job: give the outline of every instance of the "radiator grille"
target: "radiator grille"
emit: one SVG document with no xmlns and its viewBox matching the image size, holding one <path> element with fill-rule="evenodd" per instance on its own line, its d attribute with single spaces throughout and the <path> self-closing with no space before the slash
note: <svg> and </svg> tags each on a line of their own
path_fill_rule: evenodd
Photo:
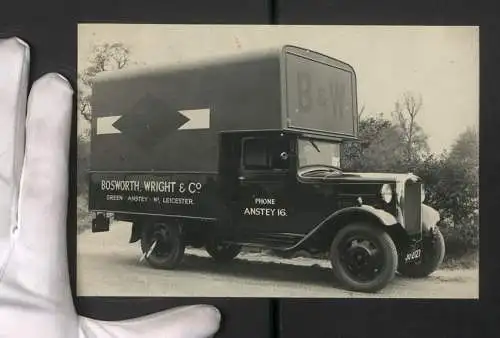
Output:
<svg viewBox="0 0 500 338">
<path fill-rule="evenodd" d="M 414 182 L 409 180 L 405 183 L 404 196 L 404 202 L 403 211 L 405 227 L 407 231 L 410 235 L 413 235 L 421 233 L 421 227 L 422 229 L 421 220 L 421 191 L 422 187 L 420 182 Z"/>
</svg>

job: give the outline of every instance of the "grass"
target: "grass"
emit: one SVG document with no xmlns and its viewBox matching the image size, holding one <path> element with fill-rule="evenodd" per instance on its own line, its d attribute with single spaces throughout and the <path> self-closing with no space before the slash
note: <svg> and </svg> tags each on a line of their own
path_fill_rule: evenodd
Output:
<svg viewBox="0 0 500 338">
<path fill-rule="evenodd" d="M 450 270 L 463 269 L 473 269 L 479 267 L 479 254 L 478 250 L 472 250 L 460 256 L 446 256 L 442 264 L 441 268 Z"/>
</svg>

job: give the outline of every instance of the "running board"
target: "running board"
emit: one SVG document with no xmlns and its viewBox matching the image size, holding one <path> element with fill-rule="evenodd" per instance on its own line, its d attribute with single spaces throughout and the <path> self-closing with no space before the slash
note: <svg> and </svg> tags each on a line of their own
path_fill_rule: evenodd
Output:
<svg viewBox="0 0 500 338">
<path fill-rule="evenodd" d="M 233 244 L 239 245 L 252 248 L 256 248 L 272 250 L 283 252 L 287 252 L 292 251 L 297 247 L 298 242 L 286 243 L 274 241 L 268 239 L 263 241 L 255 242 L 232 240 L 223 241 L 224 243 Z"/>
</svg>

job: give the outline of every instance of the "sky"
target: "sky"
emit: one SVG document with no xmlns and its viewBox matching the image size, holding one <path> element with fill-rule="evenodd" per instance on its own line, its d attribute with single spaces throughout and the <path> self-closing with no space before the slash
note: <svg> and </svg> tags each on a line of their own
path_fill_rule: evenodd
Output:
<svg viewBox="0 0 500 338">
<path fill-rule="evenodd" d="M 349 63 L 357 73 L 358 107 L 365 106 L 363 116 L 374 116 L 382 113 L 389 119 L 395 103 L 405 92 L 410 91 L 422 96 L 423 104 L 417 120 L 429 137 L 428 142 L 432 152 L 438 153 L 451 146 L 459 134 L 470 126 L 479 127 L 479 28 L 458 26 L 307 26 L 199 25 L 80 24 L 78 31 L 78 65 L 79 71 L 88 65 L 87 61 L 93 46 L 102 43 L 122 42 L 130 48 L 132 60 L 143 66 L 187 62 L 284 44 L 291 44 L 317 51 Z"/>
</svg>

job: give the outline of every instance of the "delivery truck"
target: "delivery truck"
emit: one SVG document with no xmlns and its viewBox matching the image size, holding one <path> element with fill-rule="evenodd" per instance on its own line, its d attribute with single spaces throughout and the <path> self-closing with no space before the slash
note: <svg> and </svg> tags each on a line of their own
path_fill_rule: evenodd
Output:
<svg viewBox="0 0 500 338">
<path fill-rule="evenodd" d="M 222 264 L 234 260 L 246 246 L 285 254 L 304 251 L 329 257 L 334 275 L 346 289 L 365 292 L 375 292 L 385 287 L 397 273 L 412 277 L 425 277 L 438 268 L 444 257 L 444 240 L 438 227 L 439 213 L 424 203 L 425 196 L 422 179 L 412 174 L 347 172 L 342 169 L 341 147 L 358 139 L 357 88 L 355 71 L 349 64 L 324 54 L 297 46 L 286 45 L 263 51 L 243 52 L 225 57 L 153 68 L 105 72 L 96 77 L 92 94 L 91 155 L 89 179 L 89 208 L 92 215 L 92 232 L 108 231 L 115 221 L 132 222 L 130 243 L 140 242 L 143 257 L 153 268 L 174 269 L 181 264 L 186 248 L 203 248 L 215 260 Z"/>
</svg>

